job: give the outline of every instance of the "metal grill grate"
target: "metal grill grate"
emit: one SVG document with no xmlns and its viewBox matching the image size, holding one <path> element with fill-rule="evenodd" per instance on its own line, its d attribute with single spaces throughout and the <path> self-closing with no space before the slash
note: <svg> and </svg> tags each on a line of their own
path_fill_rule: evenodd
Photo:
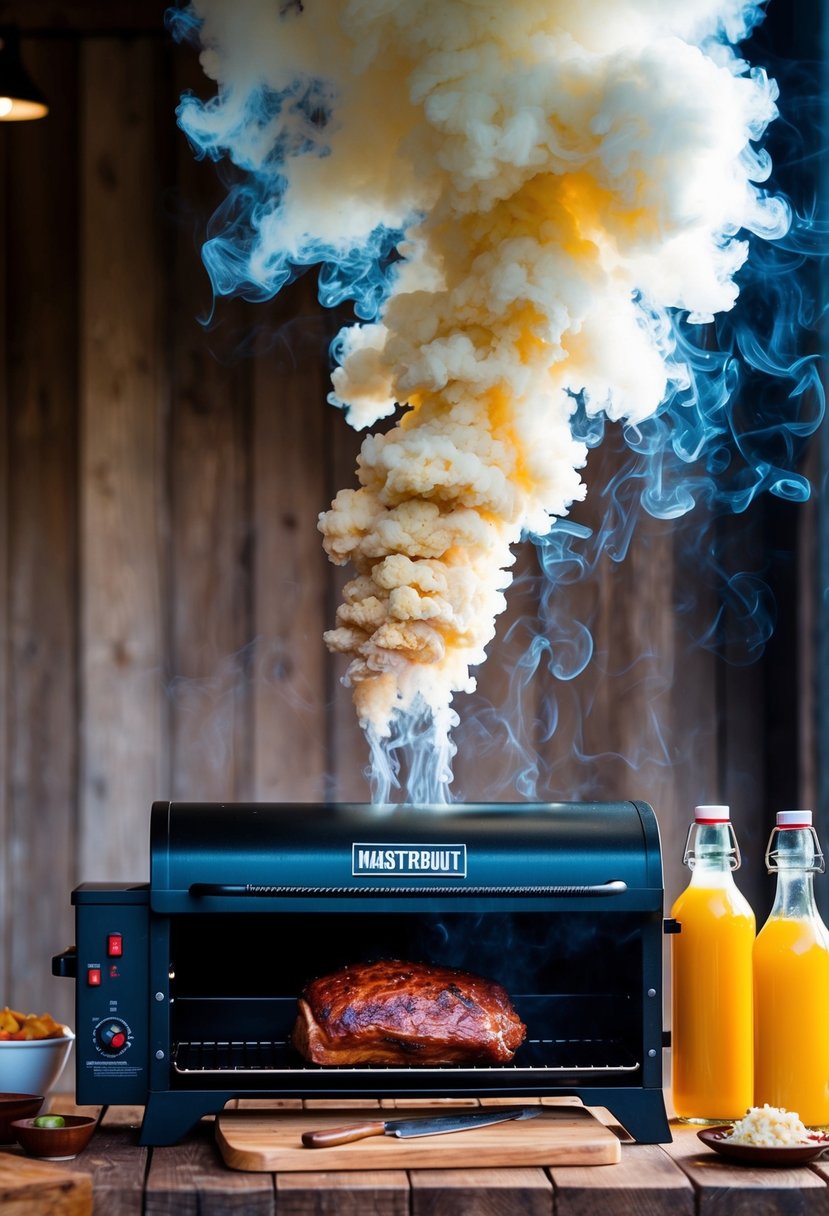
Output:
<svg viewBox="0 0 829 1216">
<path fill-rule="evenodd" d="M 543 1072 L 575 1074 L 620 1073 L 635 1071 L 640 1065 L 618 1041 L 592 1038 L 584 1039 L 530 1039 L 520 1049 L 520 1062 L 507 1065 L 458 1065 L 429 1067 L 364 1065 L 348 1067 L 326 1067 L 324 1071 L 333 1073 L 398 1072 L 416 1072 L 420 1074 L 449 1071 L 510 1073 Z M 320 1067 L 301 1062 L 287 1041 L 250 1041 L 216 1040 L 179 1042 L 174 1046 L 173 1065 L 175 1072 L 181 1074 L 221 1074 L 232 1072 L 263 1074 L 321 1071 Z"/>
</svg>

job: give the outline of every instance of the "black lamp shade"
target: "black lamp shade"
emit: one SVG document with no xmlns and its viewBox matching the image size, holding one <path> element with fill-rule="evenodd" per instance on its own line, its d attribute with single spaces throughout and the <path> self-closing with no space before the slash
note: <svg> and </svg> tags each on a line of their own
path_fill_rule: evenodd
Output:
<svg viewBox="0 0 829 1216">
<path fill-rule="evenodd" d="M 48 105 L 44 96 L 29 76 L 20 58 L 20 40 L 18 30 L 8 27 L 0 27 L 0 121 L 24 121 L 44 117 L 48 112 Z"/>
</svg>

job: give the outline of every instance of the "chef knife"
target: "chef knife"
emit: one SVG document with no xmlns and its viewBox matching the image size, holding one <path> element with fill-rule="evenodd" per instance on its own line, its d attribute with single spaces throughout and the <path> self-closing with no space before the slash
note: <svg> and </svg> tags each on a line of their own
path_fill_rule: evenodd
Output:
<svg viewBox="0 0 829 1216">
<path fill-rule="evenodd" d="M 508 1121 L 533 1118 L 540 1113 L 540 1107 L 530 1108 L 496 1108 L 482 1111 L 398 1120 L 374 1120 L 339 1128 L 302 1133 L 301 1140 L 306 1148 L 321 1148 L 349 1143 L 367 1137 L 384 1134 L 404 1138 L 451 1133 Z"/>
</svg>

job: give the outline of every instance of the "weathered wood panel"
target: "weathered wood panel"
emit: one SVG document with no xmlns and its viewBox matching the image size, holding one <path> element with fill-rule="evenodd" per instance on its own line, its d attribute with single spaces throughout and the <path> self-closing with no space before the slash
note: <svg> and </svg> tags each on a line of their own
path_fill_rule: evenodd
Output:
<svg viewBox="0 0 829 1216">
<path fill-rule="evenodd" d="M 661 829 L 666 893 L 669 904 L 688 879 L 682 864 L 682 846 L 693 806 L 700 801 L 721 801 L 718 744 L 718 675 L 713 654 L 692 644 L 717 612 L 712 594 L 695 580 L 697 570 L 681 560 L 683 528 L 699 526 L 699 521 L 668 521 L 652 518 L 637 504 L 642 482 L 620 485 L 621 473 L 631 458 L 610 428 L 604 444 L 590 453 L 586 474 L 587 498 L 572 509 L 572 520 L 613 538 L 598 555 L 594 541 L 572 546 L 588 564 L 587 576 L 573 581 L 574 563 L 563 567 L 564 583 L 551 594 L 553 610 L 559 614 L 549 635 L 553 668 L 542 663 L 536 676 L 544 721 L 557 725 L 540 752 L 550 794 L 561 798 L 612 800 L 623 798 L 644 800 L 654 807 Z M 562 680 L 555 675 L 559 647 L 566 670 L 579 637 L 572 623 L 581 622 L 592 635 L 593 653 L 588 665 L 574 679 Z"/>
<path fill-rule="evenodd" d="M 8 200 L 7 288 L 8 292 L 8 605 L 8 823 L 9 855 L 6 963 L 9 970 L 1 999 L 28 1009 L 48 1009 L 68 1021 L 73 1001 L 70 985 L 46 981 L 49 954 L 64 948 L 74 934 L 68 896 L 76 878 L 76 640 L 77 492 L 75 456 L 78 339 L 76 233 L 77 216 L 76 49 L 71 43 L 48 40 L 26 46 L 27 60 L 34 75 L 49 80 L 52 112 L 47 120 L 8 133 L 8 174 L 15 187 Z M 59 183 L 60 205 L 55 207 L 55 183 Z"/>
<path fill-rule="evenodd" d="M 76 1106 L 73 1093 L 50 1095 L 44 1107 L 52 1112 L 99 1118 L 98 1126 L 91 1141 L 77 1157 L 64 1164 L 70 1174 L 85 1176 L 92 1185 L 92 1211 L 110 1216 L 142 1216 L 145 1177 L 149 1150 L 136 1145 L 124 1115 L 128 1108 L 117 1107 Z M 139 1107 L 136 1112 L 139 1124 L 144 1110 Z"/>
<path fill-rule="evenodd" d="M 553 1216 L 553 1188 L 543 1170 L 530 1167 L 510 1169 L 417 1170 L 410 1173 L 412 1195 L 411 1206 L 412 1216 L 453 1216 L 461 1212 L 466 1216 L 511 1216 L 518 1211 L 524 1216 Z"/>
<path fill-rule="evenodd" d="M 162 414 L 166 404 L 160 243 L 157 222 L 157 89 L 161 52 L 155 42 L 142 40 L 90 39 L 82 53 L 81 386 L 81 712 L 80 850 L 84 879 L 140 878 L 147 870 L 147 830 L 149 802 L 169 791 L 164 702 L 161 687 L 165 661 L 165 562 L 163 524 Z"/>
<path fill-rule="evenodd" d="M 774 747 L 774 741 L 766 732 L 769 697 L 768 673 L 764 662 L 751 661 L 753 650 L 752 627 L 731 612 L 725 612 L 720 642 L 721 658 L 716 672 L 717 684 L 711 715 L 719 722 L 718 755 L 723 803 L 729 803 L 744 865 L 734 878 L 754 908 L 759 928 L 770 908 L 774 885 L 765 872 L 764 854 L 777 806 L 768 805 L 775 794 L 769 781 L 768 746 Z M 727 555 L 739 553 L 738 571 L 763 571 L 764 563 L 761 523 L 763 504 L 757 502 L 747 515 L 718 522 L 722 547 Z M 798 783 L 795 755 L 791 755 L 790 798 L 796 800 Z M 794 684 L 788 696 L 781 686 L 778 694 L 782 701 L 794 692 Z M 797 725 L 791 722 L 791 735 L 796 735 Z"/>
<path fill-rule="evenodd" d="M 4 994 L 9 994 L 11 976 L 8 943 L 11 921 L 11 904 L 9 894 L 12 837 L 10 826 L 8 787 L 5 775 L 8 771 L 7 750 L 9 723 L 8 692 L 9 583 L 8 557 L 9 543 L 9 478 L 10 464 L 8 448 L 9 433 L 7 368 L 7 251 L 11 237 L 7 225 L 7 191 L 3 188 L 0 192 L 0 338 L 0 775 L 0 837 L 0 976 L 0 985 Z M 7 181 L 8 139 L 0 136 L 0 179 Z"/>
<path fill-rule="evenodd" d="M 174 126 L 175 105 L 184 89 L 198 89 L 203 75 L 195 57 L 178 56 L 175 82 L 157 122 L 156 142 L 175 141 L 174 263 L 170 322 L 172 375 L 170 419 L 165 441 L 169 471 L 169 599 L 171 631 L 168 668 L 171 721 L 171 796 L 186 799 L 231 800 L 246 795 L 250 768 L 251 700 L 248 684 L 249 646 L 252 636 L 249 554 L 250 502 L 249 443 L 250 361 L 233 357 L 201 320 L 210 316 L 212 304 L 209 279 L 199 256 L 207 217 L 224 194 L 211 163 L 196 162 L 187 140 Z M 238 309 L 224 307 L 220 315 L 224 328 L 243 323 Z"/>
<path fill-rule="evenodd" d="M 556 1167 L 549 1170 L 555 1190 L 555 1216 L 625 1216 L 631 1213 L 641 1216 L 656 1216 L 660 1213 L 670 1212 L 675 1216 L 694 1216 L 695 1208 L 694 1190 L 689 1180 L 676 1169 L 657 1145 L 636 1146 L 635 1154 L 622 1152 L 622 1160 L 611 1168 Z"/>
<path fill-rule="evenodd" d="M 572 522 L 592 529 L 592 538 L 573 542 L 573 555 L 558 566 L 562 582 L 551 594 L 550 658 L 537 673 L 547 722 L 558 722 L 543 752 L 549 769 L 548 784 L 560 797 L 593 798 L 647 797 L 646 790 L 661 787 L 660 775 L 673 764 L 667 721 L 670 715 L 672 682 L 676 674 L 672 598 L 672 542 L 669 525 L 643 514 L 636 501 L 639 485 L 618 484 L 630 457 L 612 430 L 601 447 L 591 451 L 585 477 L 588 489 L 585 501 L 571 509 Z M 585 668 L 569 678 L 589 650 L 588 633 L 592 639 L 592 654 Z M 640 514 L 629 542 L 630 519 Z M 576 578 L 579 561 L 585 564 L 584 574 Z"/>
<path fill-rule="evenodd" d="M 473 671 L 478 686 L 473 694 L 457 694 L 452 705 L 461 719 L 452 736 L 458 749 L 453 764 L 454 781 L 450 787 L 451 798 L 466 801 L 496 801 L 521 800 L 540 776 L 539 797 L 546 795 L 544 773 L 536 774 L 539 757 L 537 747 L 543 729 L 539 721 L 539 688 L 526 657 L 537 609 L 540 574 L 534 547 L 528 542 L 516 546 L 516 561 L 512 568 L 513 580 L 507 592 L 507 609 L 496 619 L 496 635 L 487 648 L 488 660 Z"/>
<path fill-rule="evenodd" d="M 247 1173 L 229 1170 L 223 1167 L 213 1140 L 213 1122 L 203 1122 L 182 1146 L 171 1148 L 157 1148 L 153 1151 L 145 1186 L 145 1216 L 230 1216 L 233 1212 L 243 1216 L 272 1216 L 275 1211 L 274 1181 L 272 1175 Z"/>
<path fill-rule="evenodd" d="M 137 1147 L 132 1133 L 120 1128 L 110 1128 L 105 1123 L 99 1126 L 88 1148 L 65 1168 L 78 1175 L 89 1175 L 93 1186 L 93 1212 L 113 1216 L 144 1216 L 144 1188 L 148 1150 Z"/>
<path fill-rule="evenodd" d="M 276 1213 L 280 1216 L 360 1216 L 367 1211 L 382 1216 L 511 1216 L 518 1212 L 532 1216 L 617 1216 L 731 1216 L 799 1216 L 804 1212 L 824 1214 L 829 1206 L 826 1168 L 821 1164 L 795 1169 L 753 1169 L 731 1164 L 700 1145 L 693 1129 L 674 1126 L 675 1142 L 666 1146 L 621 1145 L 622 1162 L 614 1166 L 445 1170 L 323 1172 L 302 1174 L 247 1174 L 227 1169 L 210 1141 L 212 1122 L 207 1120 L 177 1147 L 142 1149 L 120 1119 L 108 1111 L 88 1148 L 72 1162 L 23 1170 L 26 1160 L 13 1148 L 0 1153 L 8 1167 L 4 1178 L 14 1184 L 42 1181 L 45 1189 L 25 1191 L 26 1201 L 8 1211 L 89 1211 L 91 1207 L 48 1207 L 49 1202 L 74 1193 L 90 1194 L 85 1184 L 92 1179 L 95 1211 L 111 1216 L 229 1213 Z M 49 1180 L 60 1178 L 70 1185 L 64 1190 L 49 1189 Z"/>
<path fill-rule="evenodd" d="M 641 513 L 628 549 L 628 517 L 640 511 L 631 490 L 623 486 L 608 490 L 620 477 L 629 455 L 612 432 L 601 447 L 591 452 L 585 476 L 588 496 L 571 510 L 572 523 L 592 529 L 591 540 L 574 540 L 571 557 L 550 568 L 554 578 L 562 580 L 549 596 L 551 619 L 549 657 L 539 667 L 538 681 L 548 723 L 558 722 L 544 748 L 549 787 L 561 797 L 592 798 L 643 797 L 643 780 L 671 764 L 661 726 L 669 710 L 674 661 L 671 602 L 672 546 L 667 526 Z M 584 669 L 571 674 L 590 652 L 592 638 L 592 653 Z"/>
<path fill-rule="evenodd" d="M 674 525 L 672 580 L 675 661 L 670 699 L 670 713 L 666 727 L 674 759 L 673 767 L 665 771 L 667 782 L 663 803 L 655 804 L 664 811 L 661 817 L 664 876 L 667 908 L 689 881 L 689 873 L 683 864 L 684 843 L 694 807 L 699 804 L 728 802 L 729 793 L 722 770 L 719 688 L 721 662 L 711 649 L 701 647 L 697 642 L 711 627 L 717 612 L 716 589 L 709 584 L 702 585 L 697 564 L 685 556 L 687 539 L 710 522 L 701 505 L 697 517 L 685 517 Z"/>
<path fill-rule="evenodd" d="M 15 24 L 25 33 L 47 34 L 71 31 L 77 34 L 93 35 L 127 33 L 138 31 L 162 35 L 164 10 L 168 7 L 165 0 L 0 0 L 0 24 Z"/>
<path fill-rule="evenodd" d="M 826 835 L 823 822 L 818 816 L 822 810 L 819 797 L 820 777 L 820 750 L 818 744 L 819 700 L 819 679 L 815 672 L 816 656 L 819 652 L 823 598 L 820 592 L 820 518 L 819 495 L 813 494 L 811 500 L 801 508 L 801 524 L 798 537 L 797 601 L 799 620 L 799 633 L 804 642 L 798 656 L 799 724 L 800 746 L 796 764 L 800 785 L 798 803 L 805 808 L 815 808 L 817 831 Z M 820 445 L 816 441 L 810 447 L 803 471 L 814 487 L 820 486 Z"/>
<path fill-rule="evenodd" d="M 798 1216 L 806 1212 L 819 1216 L 829 1214 L 829 1189 L 824 1178 L 808 1168 L 753 1168 L 730 1163 L 702 1146 L 692 1128 L 673 1125 L 674 1141 L 661 1149 L 688 1176 L 696 1191 L 698 1216 Z"/>
<path fill-rule="evenodd" d="M 254 722 L 253 792 L 258 799 L 314 801 L 325 797 L 327 737 L 327 657 L 322 637 L 327 615 L 327 564 L 317 526 L 318 513 L 327 506 L 325 428 L 327 381 L 327 324 L 315 299 L 315 275 L 305 275 L 262 313 L 254 363 L 253 487 L 252 518 L 254 541 L 253 583 L 255 628 L 252 662 Z"/>
<path fill-rule="evenodd" d="M 358 725 L 352 701 L 352 691 L 342 683 L 349 662 L 342 654 L 329 657 L 328 695 L 330 699 L 329 747 L 330 797 L 342 801 L 368 801 L 371 797 L 370 786 L 365 774 L 369 761 L 369 752 L 363 733 Z M 326 430 L 330 456 L 325 510 L 341 488 L 357 488 L 357 457 L 365 432 L 355 432 L 338 410 L 330 407 Z M 342 588 L 355 572 L 349 567 L 335 567 L 331 565 L 327 575 L 329 587 L 326 609 L 326 628 L 334 628 L 336 610 L 342 599 Z"/>
<path fill-rule="evenodd" d="M 93 1216 L 92 1186 L 89 1178 L 82 1174 L 73 1173 L 64 1167 L 37 1160 L 0 1153 L 0 1208 L 5 1216 L 31 1216 L 36 1213 L 46 1216 Z"/>
<path fill-rule="evenodd" d="M 323 1173 L 295 1174 L 279 1173 L 276 1178 L 277 1210 L 280 1216 L 362 1216 L 369 1212 L 374 1216 L 408 1216 L 410 1193 L 408 1176 L 405 1171 L 386 1170 L 382 1171 L 339 1172 L 329 1171 Z"/>
</svg>

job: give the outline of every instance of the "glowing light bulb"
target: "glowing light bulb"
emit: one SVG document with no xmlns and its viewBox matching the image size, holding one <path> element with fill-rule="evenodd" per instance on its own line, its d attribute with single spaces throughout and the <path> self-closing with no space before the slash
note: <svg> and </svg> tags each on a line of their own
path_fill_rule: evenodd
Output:
<svg viewBox="0 0 829 1216">
<path fill-rule="evenodd" d="M 0 119 L 11 113 L 14 104 L 12 99 L 9 97 L 0 97 Z"/>
</svg>

